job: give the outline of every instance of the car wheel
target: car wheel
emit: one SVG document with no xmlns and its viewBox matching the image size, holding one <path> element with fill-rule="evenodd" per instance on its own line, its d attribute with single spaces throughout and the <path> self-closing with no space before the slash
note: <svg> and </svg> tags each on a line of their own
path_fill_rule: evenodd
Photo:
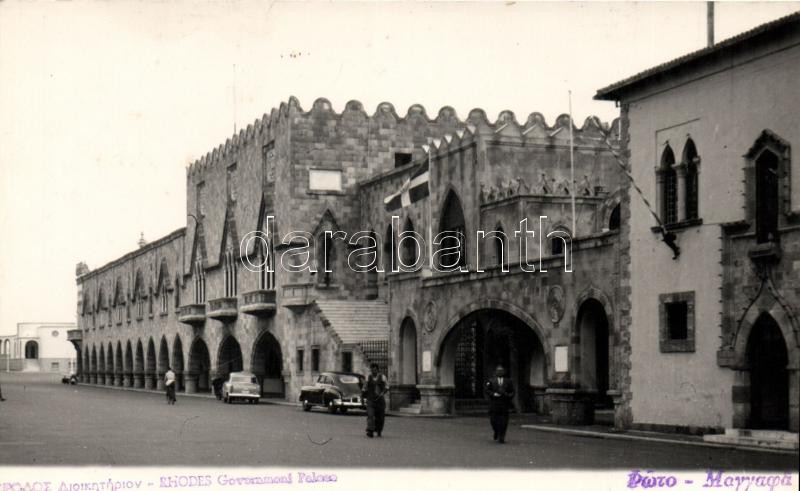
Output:
<svg viewBox="0 0 800 491">
<path fill-rule="evenodd" d="M 349 409 L 345 407 L 342 407 L 338 409 L 341 414 L 346 414 L 348 410 Z"/>
<path fill-rule="evenodd" d="M 302 401 L 302 406 L 303 410 L 307 412 L 311 410 L 312 407 L 306 400 Z"/>
<path fill-rule="evenodd" d="M 330 401 L 328 401 L 327 406 L 329 413 L 334 414 L 336 413 L 337 409 L 334 405 L 332 400 Z"/>
</svg>

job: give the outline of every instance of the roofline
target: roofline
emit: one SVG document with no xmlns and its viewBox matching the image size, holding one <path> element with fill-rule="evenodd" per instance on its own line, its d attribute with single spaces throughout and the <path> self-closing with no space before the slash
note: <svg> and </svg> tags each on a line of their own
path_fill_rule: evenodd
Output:
<svg viewBox="0 0 800 491">
<path fill-rule="evenodd" d="M 765 23 L 721 42 L 690 53 L 651 68 L 598 90 L 593 98 L 594 100 L 619 101 L 625 93 L 629 93 L 636 88 L 668 74 L 717 56 L 754 41 L 771 37 L 783 32 L 792 33 L 796 29 L 800 28 L 800 11 L 769 22 Z"/>
<path fill-rule="evenodd" d="M 148 243 L 144 246 L 136 250 L 127 253 L 122 256 L 107 263 L 99 267 L 89 271 L 77 277 L 76 281 L 80 283 L 94 276 L 145 253 L 155 248 L 159 247 L 180 237 L 185 235 L 186 227 L 182 227 L 160 238 Z"/>
</svg>

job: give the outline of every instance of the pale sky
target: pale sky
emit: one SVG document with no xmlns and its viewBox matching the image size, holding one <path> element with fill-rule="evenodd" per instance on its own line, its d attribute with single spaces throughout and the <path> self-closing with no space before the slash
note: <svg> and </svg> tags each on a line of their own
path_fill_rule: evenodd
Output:
<svg viewBox="0 0 800 491">
<path fill-rule="evenodd" d="M 175 1 L 0 1 L 0 334 L 14 333 L 18 321 L 76 321 L 75 264 L 84 260 L 93 269 L 135 249 L 141 231 L 151 241 L 185 225 L 185 166 L 232 136 L 234 120 L 240 129 L 294 94 L 306 110 L 317 97 L 327 97 L 339 111 L 349 99 L 359 99 L 371 115 L 381 101 L 391 102 L 402 117 L 411 104 L 422 103 L 433 117 L 443 105 L 451 105 L 463 119 L 473 107 L 482 107 L 493 121 L 501 110 L 512 109 L 521 123 L 533 110 L 543 113 L 550 124 L 568 109 L 567 90 L 572 89 L 573 116 L 579 124 L 592 113 L 609 122 L 618 114 L 613 104 L 591 101 L 596 90 L 647 68 L 703 47 L 706 41 L 706 8 L 704 3 L 480 3 L 205 2 Z M 800 9 L 800 3 L 716 3 L 716 37 L 718 41 Z"/>
</svg>

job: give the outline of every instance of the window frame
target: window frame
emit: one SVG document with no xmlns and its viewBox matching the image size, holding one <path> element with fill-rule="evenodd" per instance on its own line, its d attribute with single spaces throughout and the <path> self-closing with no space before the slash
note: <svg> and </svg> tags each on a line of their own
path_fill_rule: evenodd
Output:
<svg viewBox="0 0 800 491">
<path fill-rule="evenodd" d="M 685 291 L 663 294 L 659 295 L 659 347 L 661 353 L 673 353 L 680 352 L 691 353 L 695 352 L 696 324 L 695 305 L 695 291 Z M 686 303 L 686 339 L 673 339 L 671 336 L 671 331 L 669 323 L 668 304 Z"/>
</svg>

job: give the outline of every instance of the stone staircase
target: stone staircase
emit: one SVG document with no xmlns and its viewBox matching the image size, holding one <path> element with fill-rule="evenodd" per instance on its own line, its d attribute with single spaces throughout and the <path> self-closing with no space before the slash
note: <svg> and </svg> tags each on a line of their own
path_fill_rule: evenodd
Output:
<svg viewBox="0 0 800 491">
<path fill-rule="evenodd" d="M 750 447 L 770 448 L 774 449 L 798 451 L 799 445 L 799 438 L 798 433 L 776 430 L 726 429 L 724 434 L 704 435 L 703 440 L 707 442 Z"/>
</svg>

